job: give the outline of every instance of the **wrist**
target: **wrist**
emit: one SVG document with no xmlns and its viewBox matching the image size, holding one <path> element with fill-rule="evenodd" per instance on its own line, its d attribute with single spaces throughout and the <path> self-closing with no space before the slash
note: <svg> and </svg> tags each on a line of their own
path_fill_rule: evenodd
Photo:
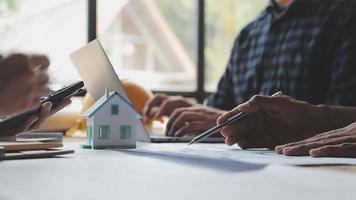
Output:
<svg viewBox="0 0 356 200">
<path fill-rule="evenodd" d="M 331 119 L 331 114 L 332 112 L 330 106 L 326 105 L 316 105 L 315 107 L 315 111 L 317 114 L 317 118 L 320 124 L 320 130 L 318 131 L 323 132 L 328 131 L 333 129 L 334 125 L 335 126 L 333 121 Z"/>
<path fill-rule="evenodd" d="M 351 123 L 356 121 L 356 109 L 345 107 L 334 106 L 326 105 L 317 105 L 316 108 L 318 111 L 320 119 L 322 119 L 322 122 L 325 129 L 325 130 L 322 131 L 328 131 L 346 126 Z"/>
</svg>

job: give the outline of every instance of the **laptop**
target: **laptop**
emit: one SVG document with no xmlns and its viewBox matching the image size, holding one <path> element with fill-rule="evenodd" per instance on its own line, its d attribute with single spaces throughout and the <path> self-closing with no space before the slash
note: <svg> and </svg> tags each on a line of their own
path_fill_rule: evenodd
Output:
<svg viewBox="0 0 356 200">
<path fill-rule="evenodd" d="M 89 43 L 85 46 L 74 52 L 70 55 L 71 59 L 75 66 L 85 85 L 87 90 L 96 102 L 103 94 L 106 86 L 112 91 L 116 91 L 124 98 L 129 102 L 131 102 L 127 94 L 122 85 L 120 80 L 113 67 L 106 53 L 99 40 L 95 39 Z M 137 140 L 143 142 L 155 142 L 159 143 L 172 142 L 188 142 L 193 138 L 189 137 L 171 137 L 160 135 L 153 133 L 150 134 L 144 127 L 143 123 L 140 119 L 136 126 L 138 134 L 136 136 Z M 223 138 L 213 137 L 205 140 L 204 142 L 214 143 L 217 142 L 224 142 Z"/>
</svg>

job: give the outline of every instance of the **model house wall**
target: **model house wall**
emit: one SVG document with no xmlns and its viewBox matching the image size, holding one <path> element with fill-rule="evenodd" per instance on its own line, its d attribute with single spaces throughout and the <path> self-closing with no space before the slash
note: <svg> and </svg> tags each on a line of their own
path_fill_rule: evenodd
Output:
<svg viewBox="0 0 356 200">
<path fill-rule="evenodd" d="M 121 96 L 115 93 L 107 97 L 110 98 L 106 101 L 102 101 L 100 105 L 92 105 L 97 107 L 93 113 L 89 117 L 87 121 L 88 123 L 88 140 L 92 147 L 97 148 L 106 148 L 110 147 L 117 148 L 132 148 L 136 146 L 136 133 L 135 126 L 139 119 L 137 113 Z M 100 99 L 97 101 L 101 101 Z"/>
</svg>

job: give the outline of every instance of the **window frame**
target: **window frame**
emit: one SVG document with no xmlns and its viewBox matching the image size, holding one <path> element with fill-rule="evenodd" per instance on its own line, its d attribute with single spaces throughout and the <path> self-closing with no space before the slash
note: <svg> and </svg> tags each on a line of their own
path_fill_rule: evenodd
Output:
<svg viewBox="0 0 356 200">
<path fill-rule="evenodd" d="M 110 125 L 99 125 L 98 127 L 99 131 L 98 135 L 98 139 L 103 140 L 109 140 L 111 137 L 111 129 Z M 108 130 L 106 131 L 108 131 L 106 135 L 108 137 L 102 137 L 104 136 L 103 131 L 104 128 Z"/>
<path fill-rule="evenodd" d="M 120 129 L 119 138 L 121 139 L 128 140 L 132 139 L 132 126 L 130 125 L 120 125 Z M 130 133 L 128 134 L 127 135 L 127 130 Z M 130 135 L 129 136 L 129 137 L 126 136 Z"/>
<path fill-rule="evenodd" d="M 211 93 L 207 92 L 204 87 L 205 81 L 205 57 L 204 53 L 205 45 L 205 0 L 197 0 L 197 68 L 196 87 L 195 91 L 190 92 L 182 91 L 153 91 L 153 93 L 161 93 L 169 95 L 180 95 L 185 97 L 194 98 L 196 99 L 198 103 L 203 103 L 204 99 Z M 92 40 L 96 39 L 97 35 L 97 0 L 88 0 L 88 42 L 92 41 Z"/>
<path fill-rule="evenodd" d="M 118 116 L 120 111 L 119 112 L 120 108 L 119 110 L 119 104 L 111 104 L 110 107 L 110 114 L 113 116 Z M 117 109 L 114 109 L 115 108 Z"/>
</svg>

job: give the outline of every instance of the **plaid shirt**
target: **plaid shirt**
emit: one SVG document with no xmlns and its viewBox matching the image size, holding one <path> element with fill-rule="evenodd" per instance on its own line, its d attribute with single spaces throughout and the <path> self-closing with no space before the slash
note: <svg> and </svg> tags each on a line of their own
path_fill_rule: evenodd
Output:
<svg viewBox="0 0 356 200">
<path fill-rule="evenodd" d="M 314 104 L 328 104 L 348 106 L 356 106 L 356 1 L 352 0 L 297 0 L 286 9 L 279 10 L 274 1 L 261 13 L 259 17 L 243 29 L 235 42 L 227 68 L 218 85 L 217 91 L 207 99 L 207 105 L 221 109 L 228 110 L 245 101 L 255 94 L 269 95 L 279 91 L 294 98 L 307 101 Z"/>
</svg>

